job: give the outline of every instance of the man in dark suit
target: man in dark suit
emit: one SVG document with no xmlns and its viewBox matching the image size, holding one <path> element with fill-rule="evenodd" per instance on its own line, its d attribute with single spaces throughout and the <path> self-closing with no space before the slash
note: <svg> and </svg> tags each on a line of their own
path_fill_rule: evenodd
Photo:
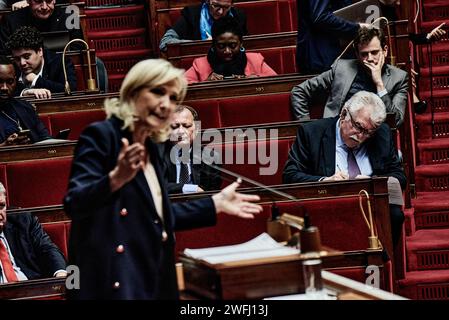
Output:
<svg viewBox="0 0 449 320">
<path fill-rule="evenodd" d="M 15 31 L 8 40 L 7 45 L 20 72 L 18 79 L 17 93 L 23 96 L 33 96 L 38 99 L 46 99 L 51 98 L 51 93 L 65 92 L 65 82 L 64 71 L 61 54 L 56 54 L 43 48 L 43 40 L 40 32 L 33 27 L 24 26 Z M 71 91 L 76 91 L 76 77 L 74 67 L 70 59 L 66 59 L 67 80 Z"/>
<path fill-rule="evenodd" d="M 62 277 L 66 276 L 66 263 L 63 254 L 51 240 L 39 223 L 37 218 L 28 213 L 24 213 L 9 215 L 6 214 L 6 190 L 2 183 L 0 183 L 0 263 L 1 267 L 0 276 L 0 283 L 4 283 L 32 279 L 52 277 Z"/>
<path fill-rule="evenodd" d="M 339 116 L 332 118 L 321 119 L 299 126 L 296 140 L 290 151 L 288 160 L 284 168 L 283 177 L 284 183 L 290 183 L 320 181 L 333 181 L 362 178 L 373 176 L 387 176 L 397 178 L 403 190 L 406 184 L 406 178 L 398 158 L 396 149 L 388 125 L 383 123 L 386 117 L 385 107 L 381 99 L 373 93 L 365 91 L 360 91 L 351 97 L 345 104 Z M 401 208 L 395 205 L 390 205 L 390 210 L 393 239 L 394 244 L 398 242 L 404 218 Z"/>
<path fill-rule="evenodd" d="M 221 185 L 221 179 L 220 172 L 204 163 L 204 162 L 193 161 L 193 154 L 192 145 L 197 133 L 195 121 L 199 120 L 197 112 L 193 108 L 183 105 L 178 105 L 175 110 L 173 120 L 171 124 L 172 130 L 170 138 L 162 147 L 165 170 L 165 177 L 168 182 L 168 193 L 183 193 L 207 191 L 220 189 Z M 188 161 L 181 161 L 184 159 L 178 154 L 184 151 L 189 153 Z"/>
<path fill-rule="evenodd" d="M 235 17 L 234 18 L 243 32 L 244 35 L 247 35 L 246 16 L 242 11 L 233 6 L 233 0 L 205 0 L 202 4 L 184 7 L 181 12 L 181 16 L 172 27 L 166 31 L 160 42 L 160 51 L 167 51 L 167 44 L 172 43 L 186 42 L 186 41 L 211 39 L 211 27 L 214 22 L 220 18 L 227 16 Z"/>
<path fill-rule="evenodd" d="M 0 146 L 33 143 L 50 138 L 48 131 L 37 115 L 32 105 L 26 101 L 13 98 L 16 87 L 16 75 L 14 67 L 11 61 L 4 56 L 0 56 Z M 22 135 L 21 133 L 28 129 L 30 130 L 29 134 Z"/>
<path fill-rule="evenodd" d="M 339 114 L 344 103 L 356 92 L 364 90 L 376 93 L 384 102 L 387 112 L 395 113 L 397 125 L 402 124 L 407 103 L 408 85 L 408 76 L 406 72 L 386 63 L 388 48 L 384 34 L 376 28 L 368 28 L 362 27 L 354 40 L 354 48 L 356 52 L 357 59 L 339 59 L 333 64 L 331 69 L 296 86 L 292 90 L 291 104 L 293 113 L 298 120 L 310 118 L 310 105 L 317 97 L 328 96 L 324 110 L 323 117 L 333 117 Z"/>
<path fill-rule="evenodd" d="M 77 39 L 83 39 L 83 32 L 79 22 L 79 16 L 78 16 L 69 10 L 66 13 L 66 8 L 55 6 L 57 0 L 27 0 L 29 6 L 23 8 L 4 15 L 1 20 L 0 25 L 0 54 L 7 54 L 6 43 L 13 32 L 22 26 L 32 26 L 41 32 L 67 31 L 69 35 L 70 40 Z M 83 49 L 84 45 L 76 43 L 71 46 L 72 49 Z"/>
<path fill-rule="evenodd" d="M 332 13 L 336 10 L 352 4 L 352 0 L 302 0 L 297 2 L 298 28 L 296 59 L 299 72 L 306 74 L 311 74 L 320 73 L 328 69 L 342 51 L 340 44 L 340 39 L 350 39 L 354 38 L 360 26 L 360 24 L 349 21 L 336 16 Z"/>
</svg>

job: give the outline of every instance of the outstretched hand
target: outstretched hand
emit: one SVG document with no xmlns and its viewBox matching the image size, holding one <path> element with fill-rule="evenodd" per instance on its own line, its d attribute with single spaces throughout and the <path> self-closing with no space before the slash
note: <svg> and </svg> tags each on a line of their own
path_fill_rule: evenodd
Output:
<svg viewBox="0 0 449 320">
<path fill-rule="evenodd" d="M 239 186 L 242 180 L 238 180 L 225 188 L 220 192 L 212 196 L 215 206 L 217 213 L 223 212 L 230 215 L 248 219 L 254 218 L 254 215 L 259 213 L 263 210 L 261 206 L 252 202 L 260 200 L 260 196 L 254 195 L 243 194 L 235 191 Z"/>
<path fill-rule="evenodd" d="M 138 171 L 144 168 L 145 164 L 145 149 L 142 144 L 137 142 L 130 145 L 126 138 L 122 138 L 122 147 L 118 156 L 117 163 L 116 167 L 109 173 L 111 188 L 112 192 L 113 192 L 119 189 L 125 184 L 133 179 L 136 175 Z"/>
</svg>

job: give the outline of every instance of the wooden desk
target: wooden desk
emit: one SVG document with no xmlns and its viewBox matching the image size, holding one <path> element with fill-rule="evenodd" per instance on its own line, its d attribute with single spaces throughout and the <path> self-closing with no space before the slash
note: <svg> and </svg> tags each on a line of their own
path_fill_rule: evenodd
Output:
<svg viewBox="0 0 449 320">
<path fill-rule="evenodd" d="M 2 300 L 7 299 L 24 300 L 63 299 L 65 295 L 65 278 L 47 278 L 41 279 L 23 281 L 5 284 L 0 285 L 0 299 Z"/>
<path fill-rule="evenodd" d="M 73 151 L 76 145 L 77 141 L 68 141 L 66 142 L 61 142 L 52 144 L 40 145 L 12 146 L 0 147 L 0 163 L 6 163 L 22 161 L 44 159 L 56 158 L 63 157 L 73 157 Z"/>
<path fill-rule="evenodd" d="M 216 299 L 221 300 L 244 299 L 260 299 L 274 296 L 304 293 L 304 285 L 302 269 L 302 262 L 308 259 L 307 255 L 299 254 L 280 257 L 273 257 L 214 264 L 210 264 L 204 261 L 191 258 L 183 255 L 180 259 L 182 263 L 183 281 L 179 287 L 184 288 L 183 294 L 187 297 L 196 297 L 200 299 Z M 347 267 L 365 267 L 369 265 L 377 265 L 381 271 L 383 267 L 380 250 L 370 251 L 363 251 L 343 252 L 331 250 L 321 252 L 321 257 L 323 269 Z"/>
</svg>

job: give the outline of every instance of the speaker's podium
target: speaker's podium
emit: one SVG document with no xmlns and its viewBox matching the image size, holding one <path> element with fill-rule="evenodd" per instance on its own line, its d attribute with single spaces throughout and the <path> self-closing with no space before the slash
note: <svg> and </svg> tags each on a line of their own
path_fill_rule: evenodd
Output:
<svg viewBox="0 0 449 320">
<path fill-rule="evenodd" d="M 209 255 L 213 259 L 205 259 L 201 256 L 193 257 L 184 253 L 180 255 L 183 275 L 182 296 L 187 299 L 214 299 L 218 300 L 253 299 L 261 299 L 269 297 L 304 293 L 303 266 L 304 261 L 310 259 L 310 255 L 297 253 L 266 257 L 248 258 L 252 254 L 245 251 L 241 253 L 242 258 L 237 260 L 221 261 L 214 258 L 214 254 Z M 323 269 L 330 271 L 341 268 L 348 268 L 356 266 L 377 266 L 381 271 L 384 267 L 382 256 L 382 250 L 364 250 L 343 252 L 326 248 L 320 254 Z M 366 294 L 359 288 L 354 288 L 355 281 L 344 278 L 343 283 L 323 278 L 325 287 L 334 290 L 337 295 L 349 293 L 361 299 L 381 299 L 381 298 Z M 387 295 L 400 298 L 383 290 L 379 290 Z M 357 282 L 361 286 L 367 286 L 362 283 Z"/>
</svg>

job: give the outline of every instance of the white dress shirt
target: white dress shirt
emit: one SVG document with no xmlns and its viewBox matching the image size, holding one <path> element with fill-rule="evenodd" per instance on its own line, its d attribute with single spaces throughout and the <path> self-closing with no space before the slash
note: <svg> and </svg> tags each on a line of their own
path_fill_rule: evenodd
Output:
<svg viewBox="0 0 449 320">
<path fill-rule="evenodd" d="M 336 144 L 335 167 L 335 172 L 340 171 L 348 174 L 348 164 L 347 160 L 348 152 L 348 148 L 342 139 L 340 131 L 340 120 L 338 120 L 336 124 Z M 357 164 L 360 170 L 361 175 L 371 176 L 373 172 L 372 168 L 367 151 L 366 145 L 362 144 L 358 148 L 354 148 L 353 151 Z"/>
<path fill-rule="evenodd" d="M 16 264 L 10 248 L 6 238 L 3 231 L 0 234 L 0 241 L 2 241 L 6 249 L 12 263 L 13 268 L 17 277 L 19 281 L 28 280 L 26 276 Z M 8 282 L 5 275 L 3 266 L 2 265 L 0 260 L 1 271 L 0 278 L 0 283 L 6 283 Z"/>
</svg>

